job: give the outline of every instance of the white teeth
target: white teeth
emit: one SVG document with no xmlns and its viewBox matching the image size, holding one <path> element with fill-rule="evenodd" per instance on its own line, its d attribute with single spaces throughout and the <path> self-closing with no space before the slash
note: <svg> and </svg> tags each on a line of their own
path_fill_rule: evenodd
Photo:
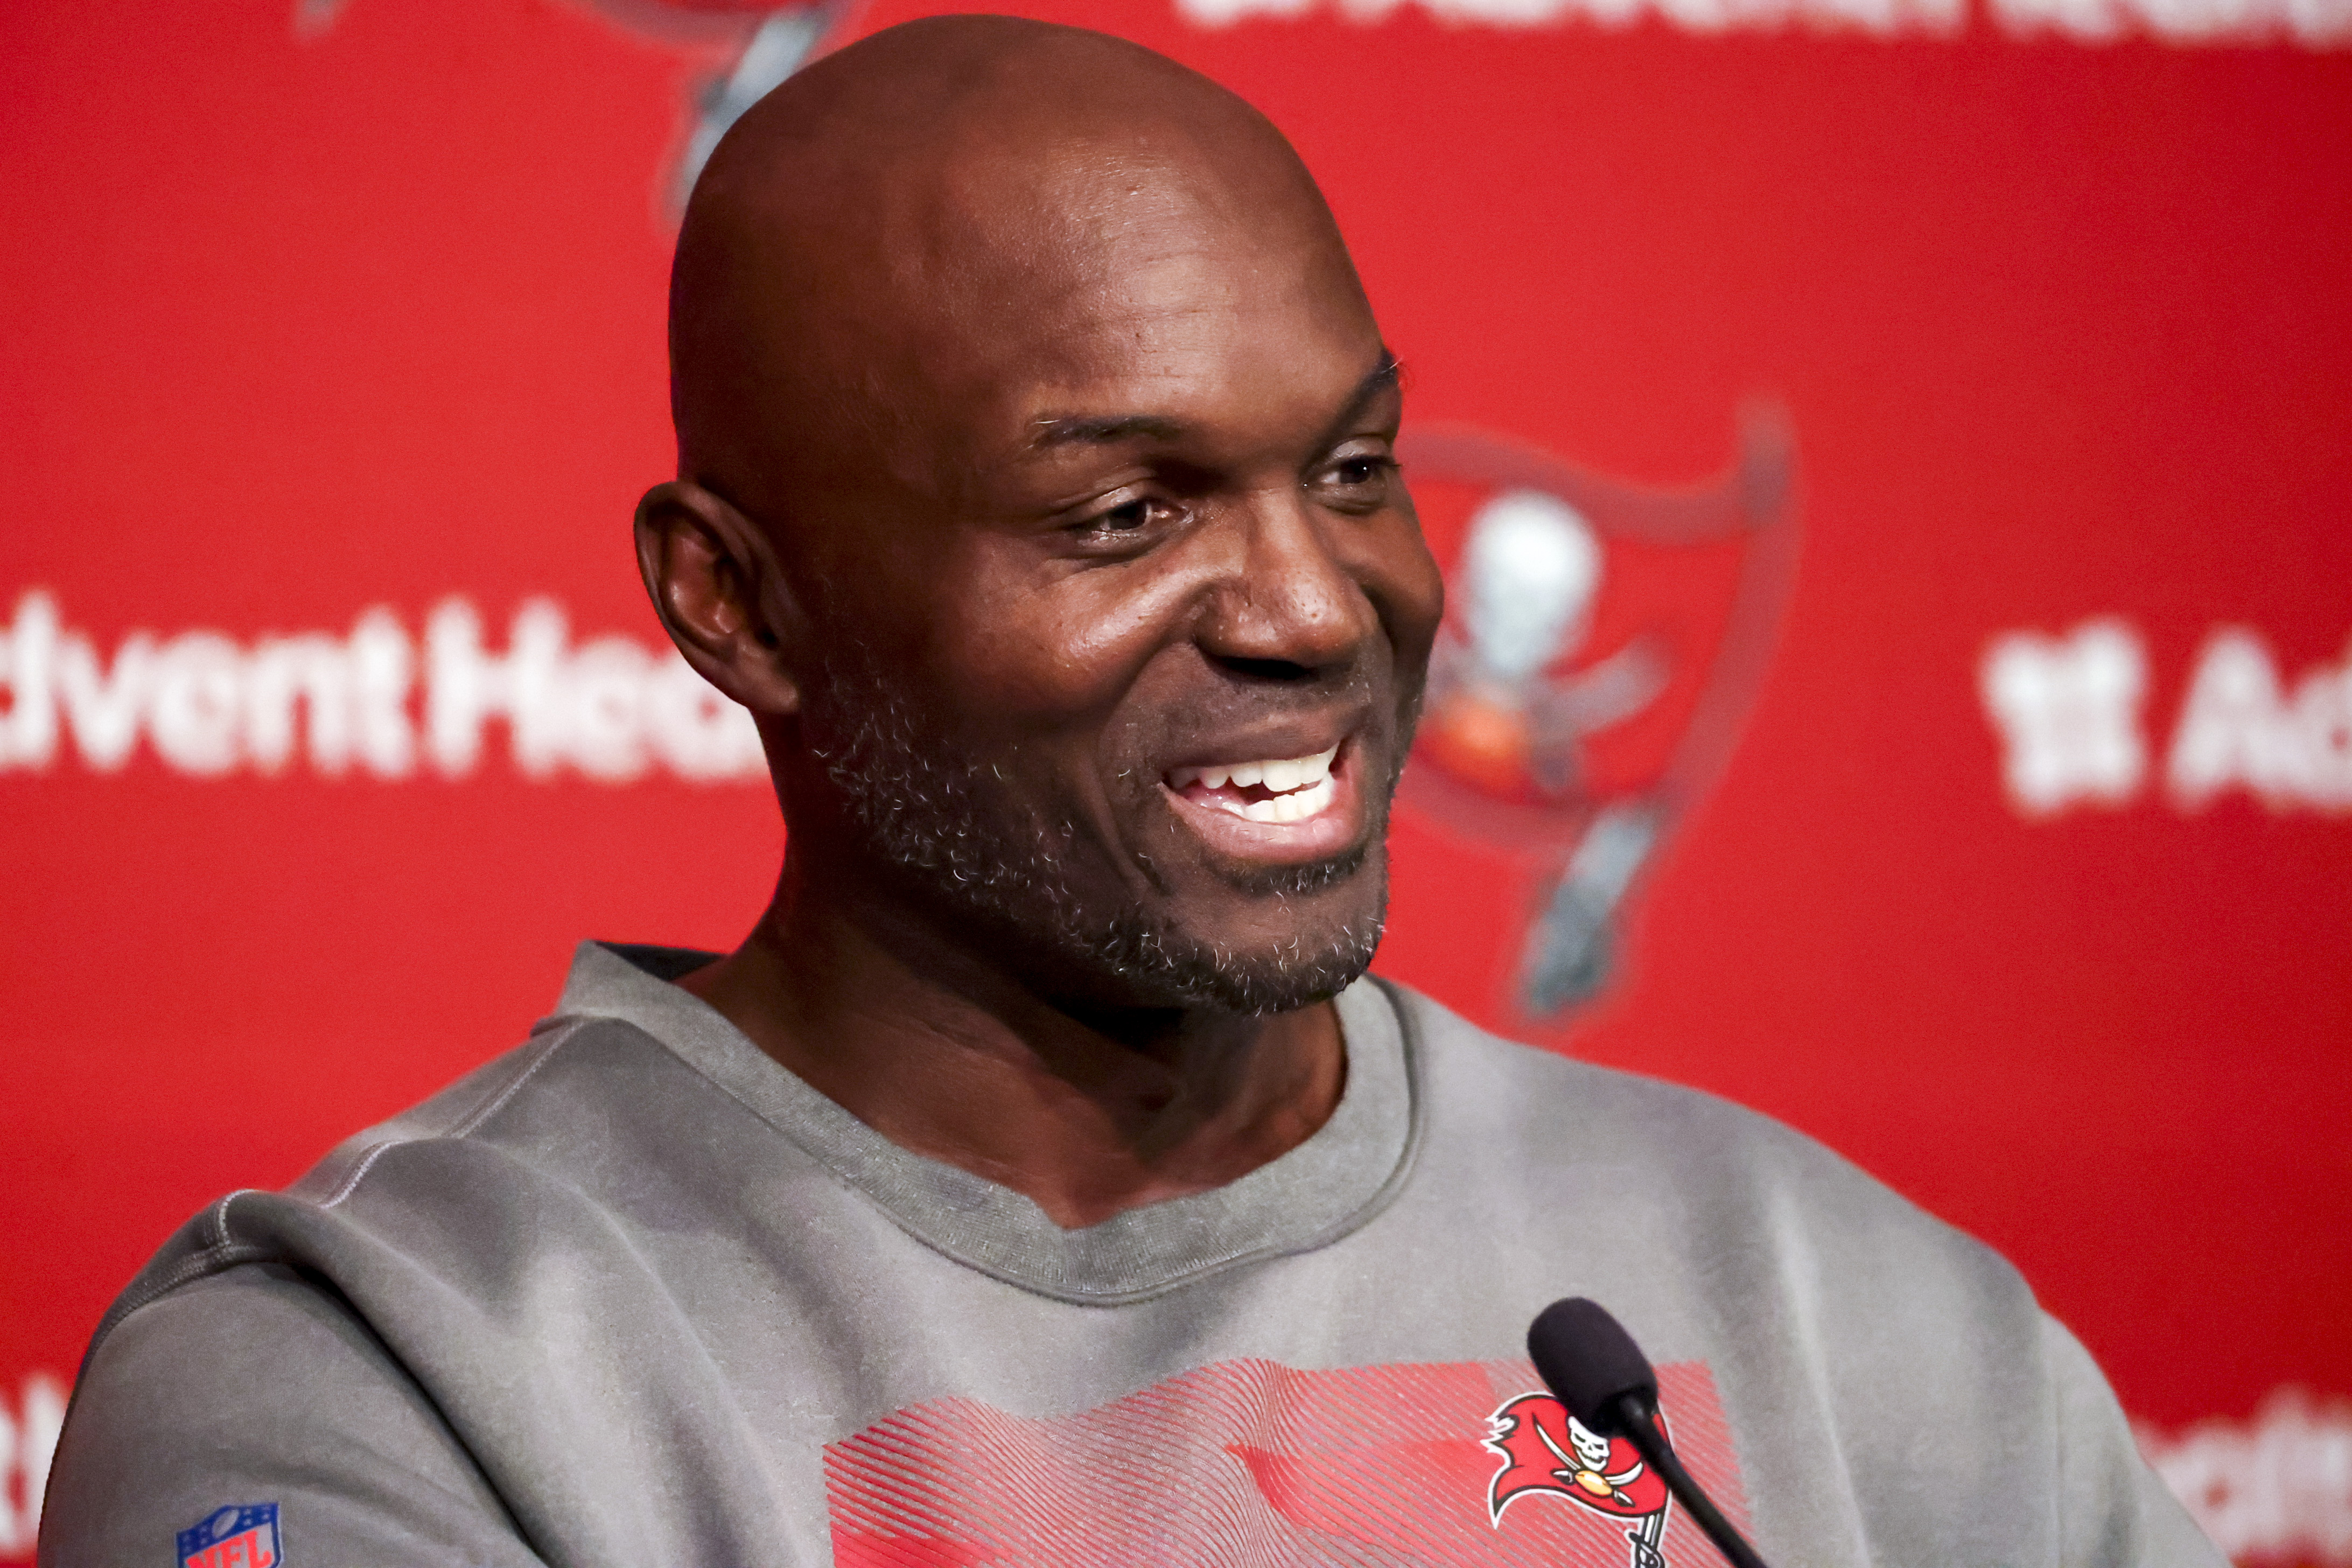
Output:
<svg viewBox="0 0 2352 1568">
<path fill-rule="evenodd" d="M 1330 805 L 1336 795 L 1336 785 L 1328 777 L 1309 786 L 1265 800 L 1246 803 L 1226 799 L 1215 803 L 1224 810 L 1255 823 L 1284 824 L 1306 820 L 1318 815 Z"/>
<path fill-rule="evenodd" d="M 1171 787 L 1181 790 L 1198 783 L 1213 791 L 1229 784 L 1237 788 L 1260 786 L 1282 795 L 1328 780 L 1338 749 L 1337 745 L 1315 755 L 1292 759 L 1271 759 L 1232 764 L 1176 769 L 1168 775 Z"/>
</svg>

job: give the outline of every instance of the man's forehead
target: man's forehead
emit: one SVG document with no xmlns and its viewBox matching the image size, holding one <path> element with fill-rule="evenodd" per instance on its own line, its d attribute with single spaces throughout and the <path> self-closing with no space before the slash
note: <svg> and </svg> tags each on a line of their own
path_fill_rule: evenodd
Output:
<svg viewBox="0 0 2352 1568">
<path fill-rule="evenodd" d="M 1142 437 L 1170 440 L 1233 420 L 1295 419 L 1303 409 L 1332 415 L 1379 366 L 1381 350 L 1376 323 L 1337 245 L 1318 256 L 1294 239 L 1182 224 L 1157 246 L 1096 246 L 1087 241 L 1055 279 L 1036 276 L 909 304 L 898 320 L 908 350 L 899 363 L 919 368 L 936 411 L 983 447 L 1007 454 Z"/>
<path fill-rule="evenodd" d="M 1319 203 L 1252 201 L 1247 181 L 1203 156 L 1180 157 L 1164 149 L 1147 158 L 1066 141 L 1048 150 L 1004 156 L 1018 175 L 960 179 L 910 191 L 889 262 L 896 303 L 916 319 L 1047 354 L 1100 356 L 1107 341 L 1185 340 L 1193 322 L 1206 314 L 1263 316 L 1297 309 L 1316 310 L 1355 291 L 1352 270 Z"/>
<path fill-rule="evenodd" d="M 853 484 L 861 461 L 908 477 L 972 458 L 1025 450 L 1047 421 L 1077 421 L 1055 445 L 1099 445 L 1104 421 L 1125 422 L 1119 436 L 1175 435 L 1174 425 L 1267 416 L 1266 396 L 1342 402 L 1378 357 L 1378 333 L 1328 211 L 1278 132 L 1221 89 L 1130 47 L 1049 29 L 1034 40 L 1067 93 L 948 90 L 958 105 L 904 134 L 884 125 L 856 145 L 857 175 L 829 153 L 844 146 L 843 106 L 863 93 L 835 58 L 835 81 L 799 106 L 764 105 L 743 123 L 747 144 L 724 148 L 689 214 L 674 293 L 673 343 L 683 461 L 722 453 L 706 473 L 790 510 L 793 490 Z M 1086 56 L 1086 73 L 1045 58 L 1067 47 Z"/>
</svg>

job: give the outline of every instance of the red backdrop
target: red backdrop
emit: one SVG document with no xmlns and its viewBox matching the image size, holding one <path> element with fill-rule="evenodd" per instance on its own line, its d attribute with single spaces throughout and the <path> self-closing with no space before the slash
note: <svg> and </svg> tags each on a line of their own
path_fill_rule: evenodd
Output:
<svg viewBox="0 0 2352 1568">
<path fill-rule="evenodd" d="M 2352 60 L 2342 4 L 2162 0 L 1969 10 L 1487 0 L 1398 6 L 1037 5 L 1150 42 L 1241 89 L 1289 132 L 1328 189 L 1409 378 L 1412 414 L 1590 484 L 1612 574 L 1564 679 L 1677 614 L 1676 668 L 1754 684 L 1711 723 L 1737 749 L 1689 797 L 1619 906 L 1615 967 L 1598 996 L 1549 1019 L 1515 1014 L 1512 973 L 1552 860 L 1426 805 L 1402 826 L 1387 972 L 1557 1048 L 1713 1089 L 1790 1121 L 2006 1252 L 2102 1360 L 2169 1475 L 2241 1557 L 2352 1563 Z M 277 0 L 89 6 L 29 0 L 0 10 L 0 320 L 9 521 L 0 538 L 0 1149 L 13 1235 L 0 1256 L 0 1559 L 29 1552 L 27 1483 L 88 1331 L 149 1249 L 209 1194 L 288 1181 L 329 1145 L 520 1037 L 581 935 L 730 945 L 761 908 L 782 834 L 726 720 L 672 682 L 625 544 L 634 499 L 669 468 L 661 333 L 670 185 L 708 82 L 735 68 L 753 18 L 654 0 Z M 1797 453 L 1793 510 L 1722 553 L 1802 544 L 1756 601 L 1766 637 L 1716 640 L 1730 569 L 1612 531 L 1609 485 L 1699 482 L 1733 460 L 1743 405 L 1780 407 Z M 1623 789 L 1684 731 L 1687 690 L 1588 748 Z M 1506 476 L 1423 461 L 1433 531 L 1446 549 Z M 882 0 L 830 24 L 837 38 L 918 9 Z M 485 662 L 470 658 L 451 599 L 478 610 Z"/>
</svg>

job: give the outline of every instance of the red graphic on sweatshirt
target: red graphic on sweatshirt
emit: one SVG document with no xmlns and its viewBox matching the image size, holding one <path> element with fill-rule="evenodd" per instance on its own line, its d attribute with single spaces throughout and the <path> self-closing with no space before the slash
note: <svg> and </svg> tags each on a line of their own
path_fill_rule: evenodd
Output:
<svg viewBox="0 0 2352 1568">
<path fill-rule="evenodd" d="M 1670 1495 L 1663 1479 L 1649 1469 L 1631 1443 L 1622 1436 L 1602 1436 L 1583 1426 L 1558 1399 L 1548 1394 L 1527 1394 L 1507 1403 L 1491 1416 L 1492 1434 L 1486 1443 L 1506 1461 L 1494 1477 L 1489 1497 L 1491 1513 L 1498 1522 L 1507 1504 L 1531 1492 L 1553 1492 L 1604 1513 L 1633 1519 L 1655 1513 L 1666 1508 Z"/>
<path fill-rule="evenodd" d="M 1014 1562 L 1027 1568 L 1098 1568 L 1105 1563 L 1173 1563 L 1198 1568 L 1323 1568 L 1334 1563 L 1624 1568 L 1631 1525 L 1656 1550 L 1705 1562 L 1696 1529 L 1675 1510 L 1635 1519 L 1581 1508 L 1524 1506 L 1494 1515 L 1494 1415 L 1537 1380 L 1525 1360 L 1300 1371 L 1257 1359 L 1205 1365 L 1093 1409 L 1034 1418 L 1008 1414 L 976 1399 L 947 1398 L 907 1408 L 824 1449 L 834 1552 L 840 1568 L 971 1568 Z M 1677 1452 L 1736 1521 L 1745 1524 L 1746 1502 L 1730 1436 L 1706 1366 L 1687 1362 L 1659 1368 L 1663 1401 L 1675 1408 Z"/>
</svg>

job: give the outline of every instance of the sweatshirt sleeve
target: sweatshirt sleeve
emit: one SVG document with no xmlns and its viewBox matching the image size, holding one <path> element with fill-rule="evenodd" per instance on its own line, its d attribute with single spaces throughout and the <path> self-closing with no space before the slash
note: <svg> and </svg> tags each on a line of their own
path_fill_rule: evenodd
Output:
<svg viewBox="0 0 2352 1568">
<path fill-rule="evenodd" d="M 2122 1410 L 2095 1361 L 2068 1330 L 2045 1314 L 2042 1319 L 2043 1356 L 2054 1394 L 2059 1461 L 2058 1498 L 2061 1562 L 2069 1568 L 2227 1568 L 2227 1560 L 2203 1534 L 2138 1454 Z"/>
<path fill-rule="evenodd" d="M 539 1563 L 483 1474 L 422 1391 L 331 1290 L 282 1264 L 247 1264 L 180 1288 L 129 1314 L 100 1342 L 82 1373 L 56 1453 L 38 1546 L 39 1568 L 273 1568 L 281 1560 L 294 1564 L 466 1563 L 471 1568 L 531 1568 Z"/>
</svg>

